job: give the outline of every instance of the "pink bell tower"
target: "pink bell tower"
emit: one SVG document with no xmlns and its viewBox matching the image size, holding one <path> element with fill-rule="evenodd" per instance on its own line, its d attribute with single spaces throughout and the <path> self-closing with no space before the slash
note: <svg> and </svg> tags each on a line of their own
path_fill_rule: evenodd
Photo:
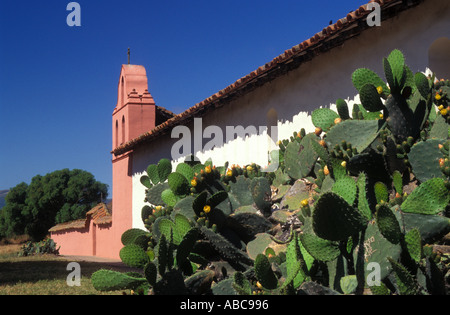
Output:
<svg viewBox="0 0 450 315">
<path fill-rule="evenodd" d="M 148 91 L 148 80 L 144 66 L 127 64 L 122 66 L 118 87 L 118 97 L 117 104 L 112 115 L 112 146 L 113 150 L 147 132 L 155 128 L 155 103 L 153 98 Z M 120 239 L 123 232 L 132 227 L 132 158 L 133 152 L 130 151 L 118 156 L 113 155 L 112 160 L 113 177 L 112 186 L 112 219 L 114 239 L 114 249 L 118 254 L 122 246 Z"/>
</svg>

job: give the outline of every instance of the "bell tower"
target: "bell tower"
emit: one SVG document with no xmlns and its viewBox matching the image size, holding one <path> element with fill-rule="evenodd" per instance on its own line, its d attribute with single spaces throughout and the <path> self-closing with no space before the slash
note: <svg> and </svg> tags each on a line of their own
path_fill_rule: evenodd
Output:
<svg viewBox="0 0 450 315">
<path fill-rule="evenodd" d="M 113 113 L 113 150 L 125 143 L 154 128 L 155 126 L 155 103 L 153 98 L 148 91 L 148 82 L 145 68 L 141 65 L 122 65 L 118 88 L 118 101 Z"/>
<path fill-rule="evenodd" d="M 126 64 L 122 66 L 118 86 L 118 94 L 117 103 L 112 115 L 112 149 L 114 150 L 124 144 L 155 128 L 155 118 L 156 112 L 154 99 L 148 91 L 148 81 L 145 68 L 139 65 Z M 113 236 L 114 240 L 111 245 L 113 245 L 118 254 L 122 246 L 120 239 L 123 232 L 132 227 L 132 185 L 133 153 L 134 152 L 130 151 L 123 154 L 112 156 L 112 220 Z"/>
</svg>

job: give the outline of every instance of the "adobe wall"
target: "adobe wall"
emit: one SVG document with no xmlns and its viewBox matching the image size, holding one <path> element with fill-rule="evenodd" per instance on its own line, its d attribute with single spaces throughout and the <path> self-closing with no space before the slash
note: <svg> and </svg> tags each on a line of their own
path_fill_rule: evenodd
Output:
<svg viewBox="0 0 450 315">
<path fill-rule="evenodd" d="M 132 197 L 133 193 L 132 182 L 132 168 L 133 160 L 128 154 L 114 160 L 112 169 L 113 175 L 113 181 L 112 194 L 113 198 L 112 205 L 112 229 L 111 234 L 106 244 L 109 246 L 111 251 L 116 253 L 117 258 L 120 250 L 123 246 L 121 242 L 121 234 L 132 227 L 132 215 L 129 214 L 132 212 Z"/>
<path fill-rule="evenodd" d="M 59 253 L 60 255 L 81 256 L 95 256 L 103 258 L 119 259 L 119 254 L 120 250 L 123 246 L 122 244 L 114 241 L 114 230 L 110 224 L 98 225 L 89 220 L 88 226 L 80 229 L 74 228 L 55 232 L 51 232 L 51 237 L 55 242 L 58 248 L 60 246 Z"/>
<path fill-rule="evenodd" d="M 55 232 L 51 232 L 51 237 L 55 242 L 58 247 L 60 247 L 59 252 L 60 255 L 72 255 L 87 256 L 91 256 L 93 252 L 93 246 L 92 237 L 89 226 L 83 229 L 73 229 Z"/>
</svg>

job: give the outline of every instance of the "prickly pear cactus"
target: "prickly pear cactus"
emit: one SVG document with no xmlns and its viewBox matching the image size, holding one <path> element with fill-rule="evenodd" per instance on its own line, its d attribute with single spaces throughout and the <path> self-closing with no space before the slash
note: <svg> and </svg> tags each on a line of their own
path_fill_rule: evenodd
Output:
<svg viewBox="0 0 450 315">
<path fill-rule="evenodd" d="M 123 234 L 120 256 L 125 264 L 144 269 L 141 275 L 101 270 L 93 274 L 92 281 L 97 290 L 133 290 L 140 288 L 150 294 L 307 294 L 321 291 L 334 294 L 362 294 L 369 291 L 373 294 L 446 294 L 445 275 L 449 263 L 434 252 L 431 245 L 450 232 L 450 164 L 449 160 L 450 130 L 450 82 L 411 72 L 402 51 L 394 50 L 383 61 L 384 79 L 369 69 L 361 68 L 353 72 L 351 80 L 362 101 L 351 108 L 343 98 L 336 101 L 337 112 L 324 107 L 313 111 L 311 119 L 316 130 L 308 134 L 302 127 L 288 139 L 278 141 L 279 149 L 269 155 L 280 164 L 275 172 L 262 172 L 262 168 L 254 163 L 245 166 L 231 165 L 215 166 L 210 159 L 204 163 L 188 160 L 172 169 L 172 163 L 166 159 L 148 167 L 140 181 L 146 188 L 145 202 L 141 216 L 147 231 L 132 228 Z"/>
</svg>

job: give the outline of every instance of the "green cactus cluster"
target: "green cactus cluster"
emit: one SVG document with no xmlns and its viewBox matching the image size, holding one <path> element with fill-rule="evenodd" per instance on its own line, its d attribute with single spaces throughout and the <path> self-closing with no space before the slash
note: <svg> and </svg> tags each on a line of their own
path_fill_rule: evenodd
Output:
<svg viewBox="0 0 450 315">
<path fill-rule="evenodd" d="M 142 269 L 142 273 L 124 274 L 100 269 L 91 279 L 98 290 L 130 289 L 151 294 L 236 294 L 253 295 L 276 294 L 313 294 L 318 291 L 330 294 L 448 294 L 450 259 L 433 251 L 433 245 L 450 232 L 450 206 L 449 117 L 450 81 L 438 81 L 421 73 L 414 74 L 406 65 L 404 55 L 395 49 L 383 62 L 385 80 L 370 69 L 356 69 L 351 78 L 361 102 L 350 108 L 343 98 L 336 101 L 337 112 L 327 108 L 316 109 L 311 115 L 316 131 L 308 133 L 302 128 L 288 139 L 277 142 L 280 149 L 270 155 L 280 163 L 276 172 L 266 172 L 257 164 L 215 166 L 210 159 L 204 163 L 187 160 L 174 168 L 168 159 L 148 167 L 140 182 L 147 188 L 145 200 L 148 204 L 142 209 L 142 219 L 147 230 L 131 229 L 123 234 L 120 256 L 125 264 Z"/>
</svg>

